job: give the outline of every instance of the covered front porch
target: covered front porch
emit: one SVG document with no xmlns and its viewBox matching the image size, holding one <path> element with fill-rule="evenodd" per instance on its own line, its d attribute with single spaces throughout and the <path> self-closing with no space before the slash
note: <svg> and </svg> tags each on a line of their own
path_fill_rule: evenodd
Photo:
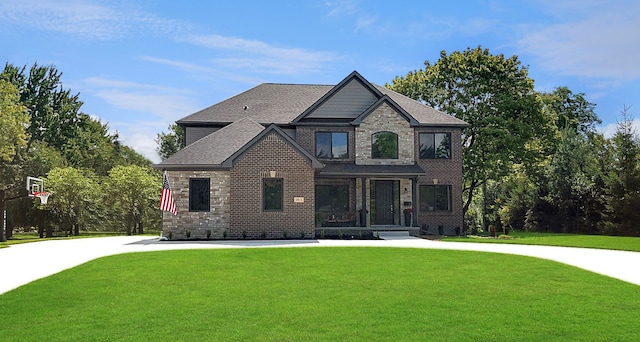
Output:
<svg viewBox="0 0 640 342">
<path fill-rule="evenodd" d="M 385 230 L 406 230 L 411 227 L 419 228 L 417 217 L 413 211 L 418 208 L 417 185 L 417 177 L 425 172 L 417 165 L 360 165 L 345 163 L 328 165 L 316 174 L 316 228 L 346 230 L 346 228 L 368 228 L 364 231 Z"/>
</svg>

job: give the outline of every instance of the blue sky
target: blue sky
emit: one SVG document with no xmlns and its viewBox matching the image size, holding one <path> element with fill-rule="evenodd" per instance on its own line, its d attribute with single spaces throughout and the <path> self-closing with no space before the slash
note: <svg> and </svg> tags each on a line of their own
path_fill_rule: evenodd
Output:
<svg viewBox="0 0 640 342">
<path fill-rule="evenodd" d="M 632 116 L 640 107 L 640 2 L 623 0 L 439 1 L 344 1 L 332 0 L 302 1 L 159 1 L 145 0 L 113 1 L 75 0 L 3 0 L 0 4 L 0 62 L 31 66 L 35 62 L 45 65 L 54 64 L 63 74 L 64 87 L 80 94 L 84 112 L 98 118 L 120 134 L 121 140 L 155 162 L 159 161 L 154 137 L 176 120 L 264 82 L 291 83 L 336 84 L 355 69 L 371 82 L 382 85 L 423 66 L 424 61 L 436 62 L 441 50 L 452 52 L 480 45 L 494 54 L 516 55 L 527 67 L 538 91 L 549 91 L 558 86 L 567 86 L 575 93 L 584 92 L 588 100 L 597 104 L 596 112 L 603 121 L 601 130 L 611 134 L 624 106 L 629 106 Z"/>
</svg>

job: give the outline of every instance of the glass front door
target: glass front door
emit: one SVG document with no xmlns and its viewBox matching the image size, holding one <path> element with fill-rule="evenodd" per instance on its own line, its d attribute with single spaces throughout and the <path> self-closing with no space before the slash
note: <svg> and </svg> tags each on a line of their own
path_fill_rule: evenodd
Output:
<svg viewBox="0 0 640 342">
<path fill-rule="evenodd" d="M 395 225 L 399 224 L 399 181 L 393 180 L 373 180 L 371 183 L 371 207 L 372 221 L 374 225 Z"/>
</svg>

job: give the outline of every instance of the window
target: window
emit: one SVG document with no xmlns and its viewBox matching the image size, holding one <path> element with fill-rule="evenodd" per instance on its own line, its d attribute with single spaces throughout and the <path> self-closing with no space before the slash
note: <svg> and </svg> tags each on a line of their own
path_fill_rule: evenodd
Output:
<svg viewBox="0 0 640 342">
<path fill-rule="evenodd" d="M 398 135 L 394 133 L 390 132 L 379 132 L 372 135 L 372 148 L 371 155 L 373 159 L 398 159 Z"/>
<path fill-rule="evenodd" d="M 268 211 L 278 211 L 283 210 L 283 179 L 263 179 L 263 210 Z"/>
<path fill-rule="evenodd" d="M 348 158 L 348 151 L 347 144 L 348 132 L 316 132 L 316 157 L 320 158 L 343 159 Z"/>
<path fill-rule="evenodd" d="M 419 137 L 420 143 L 420 159 L 447 159 L 451 158 L 451 154 L 450 133 L 420 133 Z"/>
<path fill-rule="evenodd" d="M 451 211 L 451 185 L 421 185 L 419 191 L 420 189 L 420 211 Z"/>
<path fill-rule="evenodd" d="M 210 178 L 189 178 L 189 211 L 210 211 Z"/>
<path fill-rule="evenodd" d="M 316 185 L 315 190 L 315 204 L 317 212 L 336 213 L 340 213 L 347 212 L 349 208 L 349 185 Z"/>
</svg>

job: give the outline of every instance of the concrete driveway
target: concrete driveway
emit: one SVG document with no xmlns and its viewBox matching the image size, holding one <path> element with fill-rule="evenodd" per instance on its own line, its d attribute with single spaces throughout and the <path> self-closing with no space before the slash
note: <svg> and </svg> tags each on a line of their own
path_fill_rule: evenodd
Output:
<svg viewBox="0 0 640 342">
<path fill-rule="evenodd" d="M 636 252 L 544 246 L 445 242 L 428 240 L 397 234 L 381 234 L 382 240 L 281 240 L 221 241 L 163 241 L 145 236 L 132 236 L 93 238 L 66 240 L 54 240 L 14 245 L 0 250 L 0 294 L 31 282 L 104 256 L 133 252 L 188 249 L 231 248 L 316 247 L 348 246 L 367 247 L 402 247 L 475 251 L 511 254 L 535 257 L 556 261 L 625 281 L 640 286 L 640 253 Z"/>
</svg>

